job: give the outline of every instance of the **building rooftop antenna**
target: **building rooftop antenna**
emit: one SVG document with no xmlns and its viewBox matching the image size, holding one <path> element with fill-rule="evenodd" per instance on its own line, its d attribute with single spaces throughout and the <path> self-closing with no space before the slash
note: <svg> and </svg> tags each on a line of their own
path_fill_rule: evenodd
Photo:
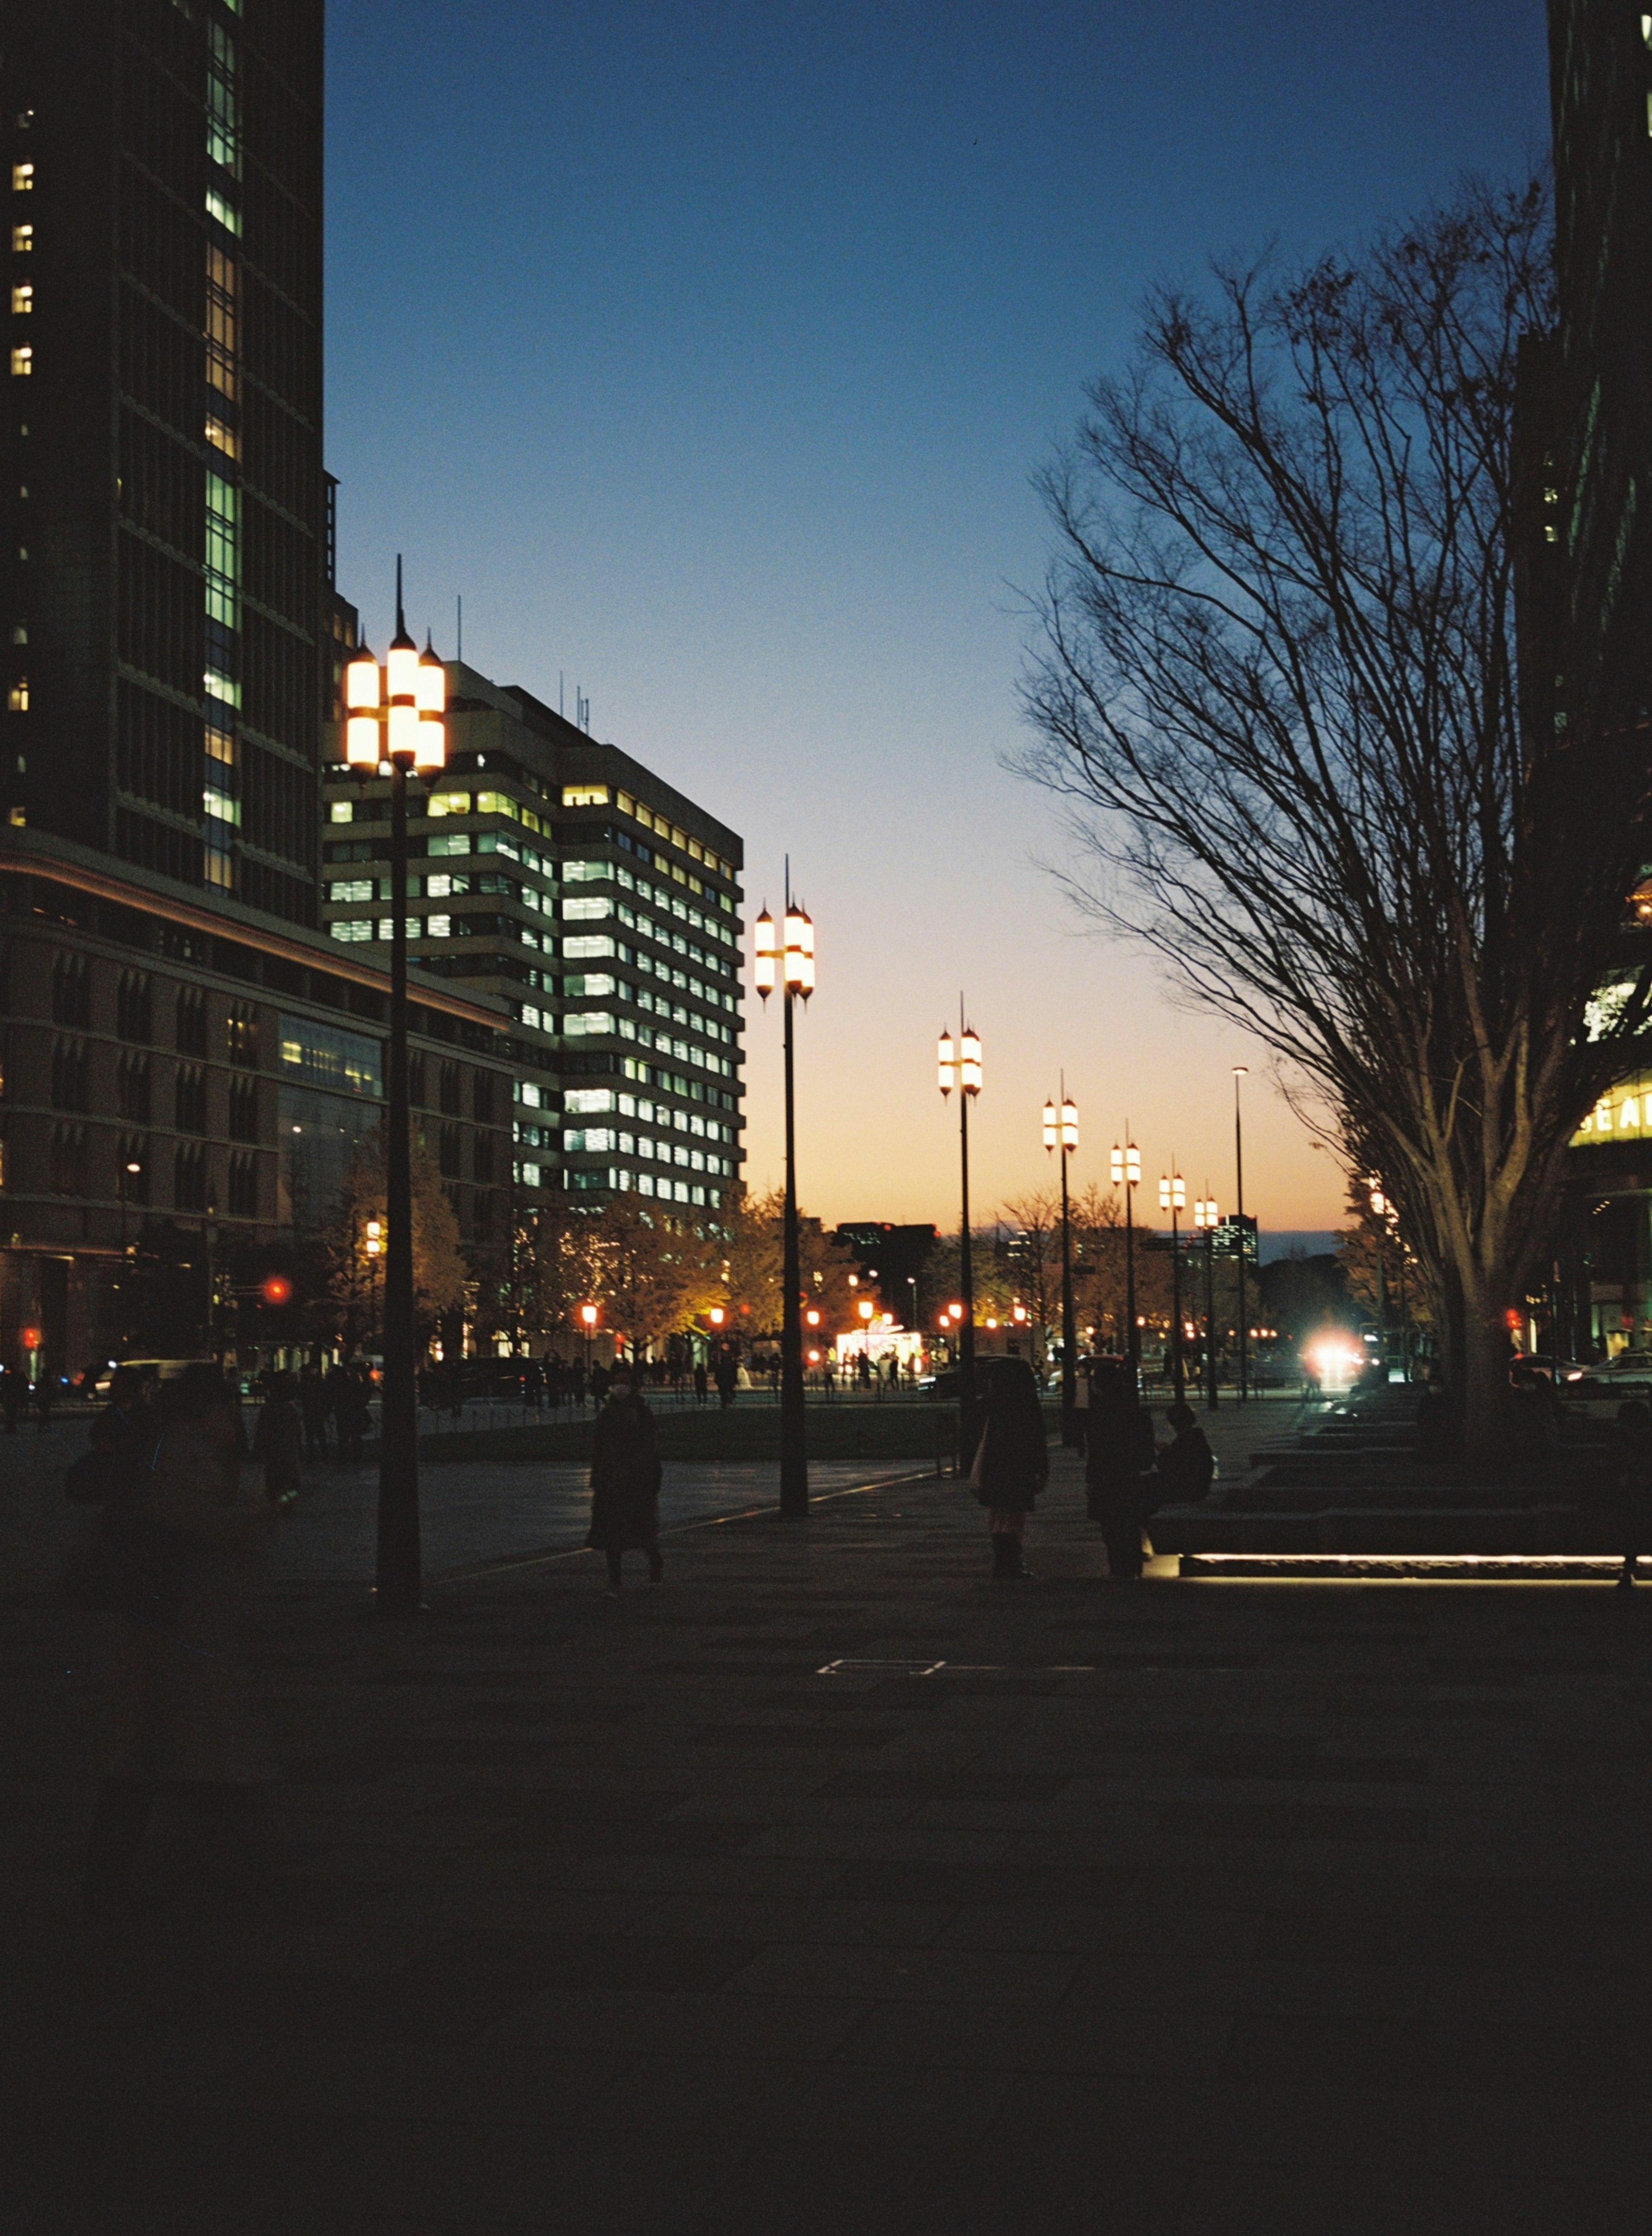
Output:
<svg viewBox="0 0 1652 2236">
<path fill-rule="evenodd" d="M 463 606 L 462 593 L 456 597 L 456 663 L 463 661 Z"/>
</svg>

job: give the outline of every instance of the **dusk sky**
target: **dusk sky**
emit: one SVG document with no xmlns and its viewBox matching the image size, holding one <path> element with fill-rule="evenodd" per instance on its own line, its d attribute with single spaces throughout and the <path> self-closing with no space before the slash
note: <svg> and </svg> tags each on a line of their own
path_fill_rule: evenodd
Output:
<svg viewBox="0 0 1652 2236">
<path fill-rule="evenodd" d="M 410 617 L 450 654 L 461 592 L 467 661 L 556 705 L 559 673 L 591 698 L 592 725 L 744 834 L 749 914 L 780 899 L 783 853 L 817 924 L 821 988 L 799 1030 L 800 1191 L 806 1212 L 957 1224 L 956 1121 L 934 1089 L 933 1038 L 964 988 L 986 1050 L 975 1133 L 976 1216 L 1047 1179 L 1039 1108 L 1064 1066 L 1083 1128 L 1074 1183 L 1099 1178 L 1128 1115 L 1150 1185 L 1174 1154 L 1195 1195 L 1208 1180 L 1232 1207 L 1231 1066 L 1247 1062 L 1247 1200 L 1268 1228 L 1320 1229 L 1339 1222 L 1343 1181 L 1269 1083 L 1267 1053 L 1222 1022 L 1178 1009 L 1149 957 L 1085 931 L 1039 860 L 1062 854 L 1052 803 L 1000 766 L 1025 743 L 1015 694 L 1028 628 L 1017 593 L 1042 577 L 1050 537 L 1030 477 L 1081 411 L 1085 379 L 1122 361 L 1147 283 L 1268 240 L 1312 251 L 1428 201 L 1464 169 L 1522 170 L 1547 141 L 1546 55 L 1538 0 L 997 5 L 579 5 L 544 0 L 335 0 L 330 11 L 328 460 L 341 485 L 340 583 L 382 645 L 395 552 L 406 552 Z M 780 1023 L 750 1002 L 748 1181 L 780 1174 Z"/>
</svg>

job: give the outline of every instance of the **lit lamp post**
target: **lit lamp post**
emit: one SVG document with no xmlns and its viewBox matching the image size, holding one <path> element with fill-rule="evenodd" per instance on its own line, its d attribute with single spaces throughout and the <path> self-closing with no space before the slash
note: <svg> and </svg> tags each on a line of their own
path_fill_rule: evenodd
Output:
<svg viewBox="0 0 1652 2236">
<path fill-rule="evenodd" d="M 1178 1172 L 1160 1177 L 1159 1190 L 1160 1212 L 1169 1211 L 1172 1227 L 1173 1290 L 1172 1369 L 1175 1398 L 1179 1404 L 1185 1398 L 1185 1385 L 1180 1269 L 1179 1216 L 1186 1206 L 1185 1182 Z"/>
<path fill-rule="evenodd" d="M 1247 1240 L 1244 1221 L 1242 1124 L 1240 1083 L 1247 1074 L 1247 1066 L 1233 1066 L 1234 1082 L 1235 1157 L 1236 1183 L 1235 1212 L 1238 1272 L 1237 1359 L 1238 1401 L 1241 1405 L 1247 1401 Z"/>
<path fill-rule="evenodd" d="M 366 1222 L 365 1252 L 369 1260 L 370 1291 L 370 1336 L 377 1337 L 378 1326 L 378 1286 L 383 1248 L 384 1224 L 375 1218 Z"/>
<path fill-rule="evenodd" d="M 949 1029 L 944 1028 L 938 1042 L 938 1084 L 944 1099 L 957 1088 L 959 1091 L 961 1174 L 960 1281 L 962 1305 L 952 1308 L 958 1335 L 960 1451 L 969 1447 L 975 1370 L 973 1276 L 969 1198 L 968 1116 L 971 1102 L 981 1090 L 983 1074 L 982 1042 L 973 1029 L 964 1023 L 964 1003 L 960 995 L 960 1029 L 956 1042 Z"/>
<path fill-rule="evenodd" d="M 585 1376 L 587 1391 L 589 1387 L 592 1365 L 592 1342 L 599 1315 L 598 1308 L 595 1304 L 588 1303 L 579 1307 L 579 1318 L 585 1339 Z"/>
<path fill-rule="evenodd" d="M 1206 1283 L 1206 1358 L 1207 1398 L 1208 1409 L 1214 1411 L 1218 1405 L 1218 1351 L 1214 1312 L 1214 1235 L 1221 1217 L 1215 1199 L 1207 1198 L 1195 1200 L 1195 1227 L 1203 1234 Z"/>
<path fill-rule="evenodd" d="M 813 925 L 806 912 L 791 898 L 787 860 L 783 930 L 780 932 L 766 907 L 754 925 L 754 983 L 764 1004 L 779 983 L 784 996 L 785 1182 L 781 1408 L 780 1513 L 801 1518 L 808 1513 L 808 1482 L 800 1313 L 800 1259 L 795 1169 L 793 1018 L 795 999 L 809 1000 L 816 983 Z"/>
<path fill-rule="evenodd" d="M 1071 1272 L 1068 1159 L 1077 1146 L 1078 1134 L 1076 1105 L 1066 1094 L 1063 1078 L 1060 1107 L 1047 1100 L 1043 1113 L 1043 1145 L 1048 1154 L 1059 1146 L 1062 1236 L 1062 1311 L 1063 1351 L 1061 1395 L 1063 1443 L 1070 1447 L 1082 1442 L 1076 1424 L 1076 1334 Z"/>
<path fill-rule="evenodd" d="M 345 669 L 346 756 L 363 782 L 387 766 L 391 779 L 392 944 L 390 1028 L 386 1115 L 386 1187 L 382 1392 L 377 1561 L 377 1608 L 381 1615 L 404 1615 L 418 1611 L 422 1588 L 418 1462 L 407 1029 L 407 786 L 410 775 L 433 776 L 445 766 L 445 673 L 428 642 L 422 655 L 405 628 L 398 559 L 397 631 L 382 668 L 364 642 Z"/>
<path fill-rule="evenodd" d="M 1132 1141 L 1122 1147 L 1116 1142 L 1110 1153 L 1111 1181 L 1115 1187 L 1122 1187 L 1125 1194 L 1127 1358 L 1132 1391 L 1139 1386 L 1140 1346 L 1136 1310 L 1134 1266 L 1133 1194 L 1141 1180 L 1141 1161 L 1138 1148 Z"/>
</svg>

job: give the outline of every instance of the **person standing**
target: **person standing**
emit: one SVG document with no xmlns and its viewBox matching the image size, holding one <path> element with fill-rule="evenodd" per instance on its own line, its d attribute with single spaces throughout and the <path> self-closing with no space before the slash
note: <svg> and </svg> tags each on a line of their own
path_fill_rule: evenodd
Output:
<svg viewBox="0 0 1652 2236">
<path fill-rule="evenodd" d="M 327 1448 L 326 1428 L 328 1401 L 326 1380 L 319 1363 L 313 1359 L 304 1366 L 299 1378 L 299 1400 L 303 1420 L 305 1449 L 307 1452 L 325 1456 Z"/>
<path fill-rule="evenodd" d="M 1018 1579 L 1028 1575 L 1022 1550 L 1025 1521 L 1049 1476 L 1048 1444 L 1038 1391 L 1030 1366 L 1024 1359 L 1008 1358 L 995 1363 L 984 1375 L 977 1415 L 979 1431 L 970 1477 L 972 1492 L 988 1511 L 988 1527 L 993 1550 L 995 1579 Z"/>
<path fill-rule="evenodd" d="M 697 1405 L 703 1407 L 708 1403 L 708 1376 L 707 1365 L 702 1358 L 695 1361 L 693 1370 L 693 1385 Z"/>
<path fill-rule="evenodd" d="M 1143 1563 L 1142 1537 L 1149 1513 L 1149 1478 L 1155 1463 L 1155 1450 L 1151 1416 L 1136 1397 L 1127 1365 L 1098 1360 L 1092 1372 L 1089 1401 L 1084 1417 L 1087 1511 L 1101 1526 L 1106 1547 L 1109 1577 L 1118 1581 L 1140 1581 Z"/>
<path fill-rule="evenodd" d="M 253 1457 L 263 1466 L 265 1495 L 273 1505 L 286 1505 L 297 1499 L 300 1492 L 303 1426 L 297 1400 L 298 1381 L 290 1372 L 272 1376 L 253 1440 Z"/>
<path fill-rule="evenodd" d="M 614 1369 L 595 1431 L 590 1473 L 592 1517 L 586 1543 L 605 1554 L 608 1597 L 617 1598 L 621 1588 L 622 1556 L 627 1549 L 642 1549 L 648 1555 L 651 1582 L 660 1583 L 664 1572 L 658 1541 L 661 1463 L 654 1416 L 635 1385 L 630 1371 L 622 1363 Z"/>
<path fill-rule="evenodd" d="M 737 1364 L 733 1350 L 726 1348 L 719 1353 L 715 1372 L 715 1381 L 721 1407 L 726 1410 L 734 1407 L 738 1378 Z"/>
<path fill-rule="evenodd" d="M 242 1504 L 239 1490 L 238 1422 L 234 1392 L 216 1368 L 202 1363 L 162 1385 L 150 1421 L 156 1440 L 135 1473 L 133 1496 L 142 1520 L 162 1536 L 169 1589 L 151 1616 L 122 1615 L 110 1674 L 102 1779 L 89 1840 L 84 1899 L 92 1916 L 107 1919 L 129 1904 L 138 1853 L 157 1798 L 165 1791 L 193 1801 L 222 1836 L 244 1841 L 254 1832 L 257 1791 L 265 1775 L 244 1727 L 240 1704 L 240 1630 L 252 1554 L 274 1522 L 274 1509 Z"/>
</svg>

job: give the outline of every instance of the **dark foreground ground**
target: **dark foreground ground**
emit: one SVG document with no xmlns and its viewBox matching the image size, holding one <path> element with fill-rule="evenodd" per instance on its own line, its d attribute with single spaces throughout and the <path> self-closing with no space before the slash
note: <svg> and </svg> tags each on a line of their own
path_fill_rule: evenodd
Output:
<svg viewBox="0 0 1652 2236">
<path fill-rule="evenodd" d="M 588 1555 L 445 1582 L 416 1625 L 375 1628 L 354 1592 L 318 1582 L 274 1588 L 263 1602 L 257 1682 L 283 1759 L 281 1877 L 260 1891 L 214 1885 L 184 1822 L 161 1829 L 149 1906 L 123 1944 L 89 1941 L 71 1901 L 95 1640 L 27 1595 L 9 1608 L 0 2226 L 15 2232 L 1120 2232 L 1120 2236 L 1613 2234 L 1650 2227 L 1648 1720 L 1652 1696 L 1652 1594 L 1568 1586 L 1102 1585 L 1097 1547 L 1064 1477 L 1034 1528 L 1032 1583 L 990 1584 L 977 1510 L 950 1483 L 839 1498 L 803 1528 L 748 1520 L 676 1535 L 666 1587 L 604 1604 Z"/>
</svg>

